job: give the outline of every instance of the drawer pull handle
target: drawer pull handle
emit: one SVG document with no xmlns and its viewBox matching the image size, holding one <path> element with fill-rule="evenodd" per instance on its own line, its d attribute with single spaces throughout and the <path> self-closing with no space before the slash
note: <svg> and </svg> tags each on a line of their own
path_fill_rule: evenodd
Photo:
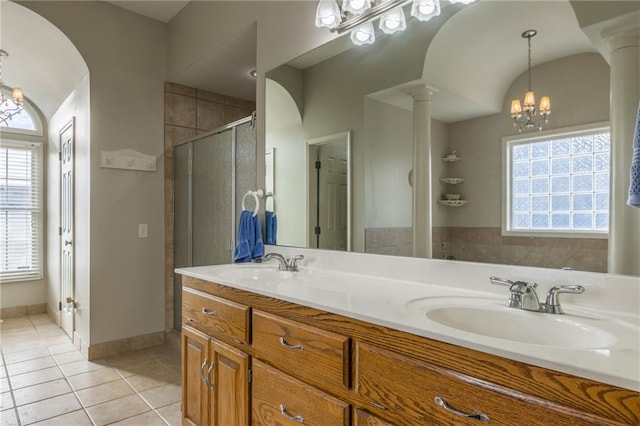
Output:
<svg viewBox="0 0 640 426">
<path fill-rule="evenodd" d="M 200 368 L 200 376 L 202 383 L 207 384 L 205 385 L 209 386 L 208 378 L 205 378 L 204 374 L 204 370 L 207 364 L 208 364 L 208 360 L 206 357 L 203 363 Z"/>
<path fill-rule="evenodd" d="M 215 311 L 209 311 L 207 308 L 203 307 L 201 313 L 202 311 L 202 314 L 210 316 L 217 316 L 217 312 Z"/>
<path fill-rule="evenodd" d="M 279 340 L 282 346 L 283 346 L 289 349 L 299 350 L 302 351 L 303 349 L 303 345 L 292 345 L 288 343 L 287 342 L 285 338 L 286 337 L 280 337 Z"/>
<path fill-rule="evenodd" d="M 302 416 L 296 415 L 295 416 L 288 413 L 286 409 L 283 404 L 280 404 L 279 407 L 281 415 L 289 420 L 292 420 L 302 424 L 304 423 L 304 419 Z"/>
<path fill-rule="evenodd" d="M 449 404 L 440 397 L 437 396 L 433 399 L 436 403 L 447 411 L 457 416 L 465 417 L 466 418 L 478 420 L 484 423 L 490 423 L 490 417 L 484 413 L 479 413 L 467 414 L 457 410 L 448 405 Z"/>
<path fill-rule="evenodd" d="M 371 401 L 371 405 L 379 409 L 384 410 L 388 410 L 388 407 L 385 406 L 374 401 Z"/>
<path fill-rule="evenodd" d="M 208 370 L 207 371 L 206 380 L 207 378 L 207 385 L 212 389 L 214 389 L 214 383 L 210 381 L 210 375 L 214 367 L 214 364 L 216 364 L 212 361 Z"/>
</svg>

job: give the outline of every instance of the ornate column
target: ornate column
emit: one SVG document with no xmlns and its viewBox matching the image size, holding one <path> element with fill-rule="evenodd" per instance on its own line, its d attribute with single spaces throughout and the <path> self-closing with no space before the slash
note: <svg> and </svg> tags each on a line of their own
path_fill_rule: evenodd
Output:
<svg viewBox="0 0 640 426">
<path fill-rule="evenodd" d="M 633 138 L 640 98 L 640 30 L 637 26 L 623 31 L 603 31 L 602 36 L 607 42 L 610 49 L 610 84 L 611 96 L 610 115 L 611 137 L 611 162 L 610 227 L 608 254 L 608 272 L 617 274 L 640 275 L 640 210 L 627 205 L 630 176 L 630 167 L 633 149 Z"/>
<path fill-rule="evenodd" d="M 413 257 L 432 258 L 432 216 L 431 149 L 431 97 L 435 90 L 425 85 L 417 88 L 410 93 L 413 98 L 413 141 L 414 145 L 413 158 Z"/>
</svg>

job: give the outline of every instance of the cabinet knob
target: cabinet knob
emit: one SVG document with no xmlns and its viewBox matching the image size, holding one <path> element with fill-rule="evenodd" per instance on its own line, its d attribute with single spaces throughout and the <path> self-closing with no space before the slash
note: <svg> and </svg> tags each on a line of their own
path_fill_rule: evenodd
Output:
<svg viewBox="0 0 640 426">
<path fill-rule="evenodd" d="M 469 414 L 464 413 L 453 408 L 448 404 L 445 400 L 438 396 L 433 399 L 437 404 L 443 408 L 448 412 L 457 416 L 478 420 L 485 424 L 491 422 L 489 416 L 482 412 Z"/>
<path fill-rule="evenodd" d="M 217 311 L 209 311 L 207 308 L 203 307 L 201 311 L 202 313 L 202 314 L 210 316 L 217 316 Z"/>
<path fill-rule="evenodd" d="M 208 363 L 208 358 L 205 358 L 204 362 L 203 363 L 200 368 L 200 376 L 201 382 L 207 385 L 208 386 L 210 385 L 207 377 L 204 376 L 204 370 L 206 366 Z"/>
</svg>

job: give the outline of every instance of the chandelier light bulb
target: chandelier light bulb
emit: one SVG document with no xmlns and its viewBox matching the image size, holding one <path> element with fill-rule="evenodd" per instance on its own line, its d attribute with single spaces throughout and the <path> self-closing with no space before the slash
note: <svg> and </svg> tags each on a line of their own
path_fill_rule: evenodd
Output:
<svg viewBox="0 0 640 426">
<path fill-rule="evenodd" d="M 550 100 L 548 96 L 543 96 L 540 100 L 539 110 L 539 114 L 546 117 L 550 114 L 551 107 L 550 104 Z"/>
<path fill-rule="evenodd" d="M 371 0 L 343 0 L 342 8 L 345 12 L 349 12 L 353 14 L 357 15 L 361 14 L 368 9 L 371 8 Z"/>
<path fill-rule="evenodd" d="M 325 27 L 331 29 L 335 29 L 339 24 L 341 20 L 341 15 L 339 7 L 335 0 L 321 0 L 318 4 L 316 12 L 316 20 L 315 25 L 319 28 Z"/>
<path fill-rule="evenodd" d="M 384 33 L 388 34 L 392 34 L 396 32 L 406 30 L 406 22 L 404 13 L 402 7 L 397 8 L 392 10 L 383 15 L 380 20 L 379 27 Z"/>
<path fill-rule="evenodd" d="M 20 106 L 23 104 L 24 100 L 22 89 L 18 87 L 14 88 L 12 93 L 12 97 L 16 105 Z"/>
<path fill-rule="evenodd" d="M 524 104 L 524 111 L 530 112 L 534 110 L 535 108 L 535 99 L 534 92 L 530 90 L 526 92 L 524 99 L 523 106 Z"/>
<path fill-rule="evenodd" d="M 511 107 L 511 114 L 512 118 L 516 119 L 521 117 L 522 115 L 522 109 L 519 99 L 514 99 L 516 100 L 512 100 Z"/>
<path fill-rule="evenodd" d="M 366 23 L 361 25 L 352 31 L 350 36 L 351 40 L 354 44 L 359 46 L 367 44 L 373 44 L 375 40 L 374 28 L 371 22 Z"/>
<path fill-rule="evenodd" d="M 420 21 L 427 21 L 432 18 L 440 15 L 440 5 L 439 0 L 413 0 L 411 15 Z"/>
</svg>

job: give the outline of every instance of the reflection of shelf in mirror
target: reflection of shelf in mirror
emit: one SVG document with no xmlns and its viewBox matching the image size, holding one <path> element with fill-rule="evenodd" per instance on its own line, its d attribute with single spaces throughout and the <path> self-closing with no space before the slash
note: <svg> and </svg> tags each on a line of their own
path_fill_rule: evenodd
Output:
<svg viewBox="0 0 640 426">
<path fill-rule="evenodd" d="M 461 157 L 445 157 L 441 159 L 443 160 L 441 161 L 450 162 L 457 162 L 461 160 Z"/>
<path fill-rule="evenodd" d="M 464 178 L 440 178 L 440 182 L 442 183 L 451 184 L 459 184 L 464 182 Z"/>
<path fill-rule="evenodd" d="M 463 206 L 468 203 L 468 200 L 438 200 L 438 204 L 450 207 L 459 207 Z"/>
</svg>

